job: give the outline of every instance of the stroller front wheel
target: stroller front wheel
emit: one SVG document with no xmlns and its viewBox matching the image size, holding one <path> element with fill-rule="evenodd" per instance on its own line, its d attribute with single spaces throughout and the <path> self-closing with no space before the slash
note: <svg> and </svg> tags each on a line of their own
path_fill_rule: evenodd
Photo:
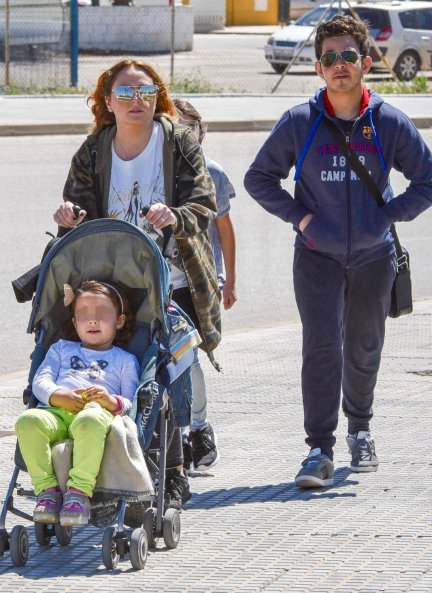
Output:
<svg viewBox="0 0 432 593">
<path fill-rule="evenodd" d="M 156 548 L 157 546 L 158 539 L 155 535 L 155 530 L 156 516 L 157 512 L 154 507 L 150 507 L 145 511 L 143 526 L 146 532 L 148 544 L 148 548 Z"/>
<path fill-rule="evenodd" d="M 144 568 L 147 559 L 148 549 L 148 544 L 146 532 L 143 528 L 138 528 L 132 531 L 130 542 L 130 559 L 133 569 L 140 570 Z"/>
<path fill-rule="evenodd" d="M 28 533 L 26 528 L 20 525 L 15 525 L 12 530 L 10 537 L 10 550 L 11 558 L 12 562 L 15 567 L 25 566 L 27 562 L 29 553 L 29 540 Z"/>
<path fill-rule="evenodd" d="M 65 546 L 69 545 L 72 539 L 73 531 L 72 526 L 62 526 L 59 523 L 54 526 L 57 543 L 61 546 Z"/>
<path fill-rule="evenodd" d="M 163 518 L 163 536 L 165 544 L 168 548 L 172 549 L 176 548 L 179 542 L 181 533 L 181 526 L 180 515 L 177 509 L 169 508 L 166 512 Z"/>
<path fill-rule="evenodd" d="M 119 554 L 117 550 L 117 546 L 115 538 L 117 531 L 116 527 L 111 526 L 104 531 L 102 545 L 102 557 L 104 565 L 107 569 L 112 570 L 116 568 L 118 563 L 119 558 Z"/>
<path fill-rule="evenodd" d="M 35 523 L 34 528 L 35 538 L 37 543 L 42 546 L 48 546 L 50 543 L 53 530 L 48 524 L 42 523 Z"/>
</svg>

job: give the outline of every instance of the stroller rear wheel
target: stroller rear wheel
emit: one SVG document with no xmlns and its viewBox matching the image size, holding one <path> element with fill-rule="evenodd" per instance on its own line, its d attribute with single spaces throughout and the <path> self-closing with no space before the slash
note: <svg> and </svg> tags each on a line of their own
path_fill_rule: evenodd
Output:
<svg viewBox="0 0 432 593">
<path fill-rule="evenodd" d="M 115 537 L 117 533 L 117 527 L 111 526 L 104 531 L 102 543 L 102 557 L 104 565 L 106 568 L 111 570 L 116 568 L 119 558 L 119 554 L 117 550 L 117 546 L 116 542 Z"/>
<path fill-rule="evenodd" d="M 59 523 L 54 526 L 57 543 L 61 546 L 65 546 L 69 545 L 72 539 L 73 531 L 72 526 L 62 526 Z"/>
<path fill-rule="evenodd" d="M 27 562 L 29 553 L 29 540 L 28 533 L 26 528 L 20 525 L 15 525 L 12 530 L 10 537 L 10 550 L 11 558 L 12 562 L 15 567 L 25 566 Z"/>
<path fill-rule="evenodd" d="M 158 539 L 155 535 L 155 531 L 156 517 L 157 511 L 155 507 L 150 507 L 145 511 L 143 526 L 146 532 L 148 544 L 148 548 L 156 548 L 157 546 Z"/>
<path fill-rule="evenodd" d="M 148 544 L 147 537 L 145 529 L 141 528 L 138 528 L 132 531 L 130 542 L 130 560 L 133 568 L 139 570 L 143 569 L 145 565 L 147 559 L 148 549 Z"/>
<path fill-rule="evenodd" d="M 180 515 L 177 509 L 169 508 L 166 512 L 163 518 L 163 536 L 165 544 L 168 548 L 172 549 L 176 548 L 180 540 L 181 530 L 181 526 Z"/>
</svg>

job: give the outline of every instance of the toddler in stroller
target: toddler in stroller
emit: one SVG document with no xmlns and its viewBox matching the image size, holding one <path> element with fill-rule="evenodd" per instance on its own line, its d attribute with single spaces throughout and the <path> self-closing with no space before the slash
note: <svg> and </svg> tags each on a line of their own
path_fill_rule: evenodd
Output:
<svg viewBox="0 0 432 593">
<path fill-rule="evenodd" d="M 80 342 L 61 339 L 52 345 L 32 382 L 33 393 L 39 401 L 37 407 L 28 409 L 19 416 L 15 428 L 19 446 L 37 497 L 37 503 L 33 513 L 33 521 L 44 523 L 59 523 L 63 526 L 88 524 L 90 517 L 90 501 L 101 465 L 106 435 L 115 416 L 129 411 L 139 383 L 139 369 L 137 358 L 112 344 L 117 335 L 126 326 L 125 300 L 113 285 L 92 280 L 84 282 L 75 294 L 69 285 L 65 286 L 64 305 L 72 307 L 72 321 Z M 74 441 L 72 467 L 69 472 L 68 489 L 63 496 L 51 459 L 51 445 L 69 437 Z"/>
<path fill-rule="evenodd" d="M 114 568 L 119 558 L 128 553 L 134 568 L 144 568 L 148 545 L 155 546 L 159 537 L 163 537 L 168 548 L 176 547 L 180 537 L 180 519 L 178 511 L 164 504 L 166 420 L 171 411 L 176 424 L 185 425 L 189 422 L 190 404 L 187 395 L 190 391 L 190 356 L 183 355 L 198 346 L 197 332 L 170 302 L 169 269 L 156 244 L 140 229 L 123 221 L 101 219 L 83 224 L 55 243 L 41 265 L 28 331 L 37 332 L 37 343 L 33 356 L 29 379 L 33 386 L 29 407 L 17 420 L 18 447 L 15 469 L 0 518 L 0 552 L 10 549 L 14 566 L 24 566 L 28 557 L 28 534 L 23 526 L 15 526 L 9 536 L 5 528 L 7 510 L 35 522 L 36 542 L 46 545 L 54 534 L 61 545 L 68 545 L 72 536 L 71 525 L 91 523 L 101 526 L 118 521 L 105 530 L 102 548 L 103 562 L 107 568 Z M 111 433 L 118 417 L 130 411 L 136 422 L 131 439 L 142 446 L 134 454 L 142 475 L 138 491 L 121 490 L 115 502 L 115 513 L 105 511 L 114 508 L 104 487 L 98 488 L 96 477 L 102 459 L 101 474 L 106 453 L 103 448 L 107 432 Z M 41 457 L 34 445 L 36 431 L 46 434 L 49 423 L 56 425 L 50 436 L 51 443 L 72 435 L 74 442 L 73 463 L 67 481 L 68 491 L 63 495 L 50 467 L 49 453 Z M 38 498 L 33 518 L 14 508 L 12 496 L 20 469 L 28 469 Z M 74 298 L 73 321 L 82 345 L 63 340 L 70 315 L 63 301 L 64 285 L 77 287 L 90 278 L 98 278 L 98 283 L 86 282 Z M 77 387 L 75 381 L 54 388 L 51 375 L 60 351 L 66 356 L 71 374 L 76 378 L 85 374 L 92 376 L 90 382 Z M 157 456 L 159 471 L 150 480 L 143 454 L 147 457 L 160 407 L 160 448 Z M 134 318 L 132 336 L 124 350 L 110 347 L 118 330 L 126 332 L 126 301 Z M 138 526 L 130 534 L 123 525 L 129 506 L 134 506 L 134 528 L 137 523 L 136 510 L 141 509 Z M 97 312 L 102 319 L 103 330 L 89 328 Z M 162 406 L 164 387 L 169 387 L 170 399 L 169 406 Z M 35 407 L 35 396 L 50 407 Z M 17 493 L 27 495 L 33 493 L 20 488 Z M 107 362 L 111 363 L 111 374 L 106 374 Z M 113 360 L 107 361 L 107 353 L 113 356 Z M 93 355 L 87 360 L 88 350 Z"/>
</svg>

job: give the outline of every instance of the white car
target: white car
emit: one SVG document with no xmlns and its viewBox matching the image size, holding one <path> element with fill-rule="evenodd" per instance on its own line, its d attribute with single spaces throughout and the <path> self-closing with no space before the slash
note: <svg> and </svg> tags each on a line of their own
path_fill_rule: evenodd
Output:
<svg viewBox="0 0 432 593">
<path fill-rule="evenodd" d="M 432 70 L 432 3 L 427 1 L 409 0 L 405 1 L 349 3 L 361 19 L 368 21 L 372 37 L 400 80 L 412 80 L 419 70 Z M 281 73 L 299 50 L 302 43 L 308 40 L 295 61 L 295 65 L 304 64 L 313 65 L 316 60 L 314 48 L 314 36 L 316 27 L 320 22 L 329 20 L 339 12 L 339 5 L 323 4 L 304 15 L 292 24 L 281 28 L 270 37 L 265 47 L 265 56 L 275 71 Z M 373 60 L 373 68 L 387 68 L 381 60 L 372 46 L 370 54 Z M 349 13 L 348 5 L 342 1 L 341 6 L 343 14 Z"/>
</svg>

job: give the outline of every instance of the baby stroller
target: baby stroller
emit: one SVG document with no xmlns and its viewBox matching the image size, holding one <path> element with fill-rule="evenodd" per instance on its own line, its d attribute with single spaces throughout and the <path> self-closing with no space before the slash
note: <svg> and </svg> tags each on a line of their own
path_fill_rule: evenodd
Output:
<svg viewBox="0 0 432 593">
<path fill-rule="evenodd" d="M 199 343 L 198 334 L 185 314 L 170 303 L 169 266 L 157 245 L 147 234 L 135 226 L 120 220 L 100 219 L 82 224 L 54 243 L 41 264 L 28 329 L 29 333 L 35 332 L 37 339 L 29 375 L 29 386 L 23 393 L 24 403 L 32 408 L 38 403 L 31 391 L 32 379 L 51 345 L 62 337 L 69 313 L 63 304 L 63 285 L 79 286 L 83 281 L 91 279 L 115 283 L 126 295 L 134 316 L 134 329 L 132 339 L 126 348 L 137 357 L 141 367 L 141 378 L 137 396 L 136 432 L 140 448 L 140 455 L 146 459 L 151 475 L 151 488 L 132 502 L 125 496 L 120 496 L 113 507 L 98 505 L 103 515 L 91 522 L 99 527 L 109 525 L 104 532 L 102 544 L 102 559 L 106 568 L 115 569 L 119 559 L 129 555 L 133 569 L 143 569 L 146 561 L 148 547 L 155 547 L 160 536 L 168 548 L 176 548 L 180 540 L 181 526 L 179 511 L 170 507 L 165 498 L 165 484 L 167 425 L 171 404 L 162 406 L 162 394 L 177 378 L 190 381 L 190 367 L 193 357 L 193 350 Z M 9 549 L 13 566 L 24 566 L 28 560 L 29 540 L 27 529 L 21 525 L 15 525 L 9 534 L 6 528 L 7 511 L 32 522 L 32 516 L 15 507 L 14 490 L 18 496 L 34 496 L 34 491 L 23 488 L 17 481 L 20 472 L 27 469 L 17 446 L 15 457 L 15 466 L 0 516 L 0 557 Z M 72 527 L 35 523 L 35 538 L 38 544 L 47 546 L 54 535 L 60 546 L 68 545 L 72 539 Z M 170 233 L 165 231 L 163 253 L 169 259 Z M 154 429 L 159 415 L 160 423 L 157 446 L 151 449 L 150 444 L 154 440 Z M 133 510 L 133 529 L 125 528 L 125 516 Z"/>
</svg>

